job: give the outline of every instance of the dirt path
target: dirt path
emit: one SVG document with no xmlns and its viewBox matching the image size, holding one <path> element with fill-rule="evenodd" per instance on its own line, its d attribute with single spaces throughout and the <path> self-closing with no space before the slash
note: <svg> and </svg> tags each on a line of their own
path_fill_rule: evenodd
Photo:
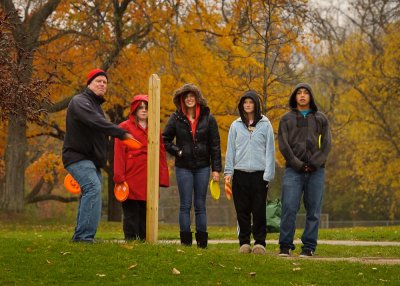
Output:
<svg viewBox="0 0 400 286">
<path fill-rule="evenodd" d="M 301 258 L 296 255 L 289 257 L 282 257 L 282 259 L 286 259 L 298 261 L 301 260 L 312 260 L 332 262 L 343 261 L 353 263 L 359 263 L 375 265 L 400 265 L 400 258 L 395 257 L 391 258 L 373 257 L 321 257 L 317 255 L 309 258 Z M 342 240 L 318 240 L 318 244 L 332 245 L 355 246 L 400 246 L 400 242 L 380 241 L 364 241 Z M 238 240 L 209 240 L 209 244 L 238 244 Z M 181 243 L 177 240 L 160 240 L 161 243 L 169 243 L 178 244 Z M 271 245 L 278 245 L 278 240 L 267 240 L 267 244 Z M 295 240 L 294 244 L 301 244 L 301 240 Z M 278 256 L 277 253 L 271 253 L 267 252 L 267 255 L 271 254 Z"/>
<path fill-rule="evenodd" d="M 393 258 L 371 257 L 320 257 L 316 256 L 308 258 L 302 258 L 294 256 L 295 257 L 281 258 L 284 259 L 295 260 L 297 261 L 306 259 L 307 260 L 313 260 L 322 261 L 333 262 L 344 261 L 354 263 L 372 264 L 385 265 L 400 265 L 400 259 L 398 258 Z"/>
<path fill-rule="evenodd" d="M 365 241 L 345 240 L 318 240 L 318 244 L 333 245 L 355 246 L 400 246 L 400 242 L 388 241 Z M 217 244 L 221 243 L 226 244 L 224 243 L 233 244 L 238 243 L 238 241 L 236 240 L 209 240 L 210 245 L 211 244 Z M 266 243 L 269 244 L 274 244 L 278 245 L 278 240 L 267 240 Z M 301 244 L 301 240 L 296 240 L 295 239 L 294 244 Z M 180 241 L 176 241 L 177 244 Z"/>
</svg>

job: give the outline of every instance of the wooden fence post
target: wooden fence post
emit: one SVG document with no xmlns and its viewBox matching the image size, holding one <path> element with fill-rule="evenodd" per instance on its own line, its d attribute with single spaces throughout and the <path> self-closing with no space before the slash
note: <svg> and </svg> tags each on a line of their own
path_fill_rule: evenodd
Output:
<svg viewBox="0 0 400 286">
<path fill-rule="evenodd" d="M 159 161 L 160 139 L 160 95 L 161 85 L 160 80 L 157 74 L 152 74 L 149 80 L 149 91 L 148 114 L 148 144 L 147 175 L 147 202 L 146 206 L 147 210 L 146 215 L 146 241 L 153 243 L 157 242 L 158 236 L 158 214 L 159 192 Z"/>
</svg>

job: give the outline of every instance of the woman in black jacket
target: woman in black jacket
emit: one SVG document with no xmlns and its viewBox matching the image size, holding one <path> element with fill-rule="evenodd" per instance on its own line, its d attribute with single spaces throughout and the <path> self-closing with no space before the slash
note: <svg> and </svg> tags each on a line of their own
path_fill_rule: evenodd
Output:
<svg viewBox="0 0 400 286">
<path fill-rule="evenodd" d="M 177 109 L 170 117 L 163 132 L 163 138 L 166 150 L 175 157 L 175 170 L 180 198 L 180 210 L 179 214 L 180 234 L 181 244 L 186 245 L 192 245 L 192 234 L 190 226 L 190 212 L 192 204 L 192 198 L 194 193 L 195 223 L 196 221 L 196 239 L 198 247 L 205 248 L 208 240 L 206 208 L 206 198 L 210 173 L 210 165 L 212 172 L 212 179 L 219 182 L 219 173 L 222 169 L 221 162 L 221 157 L 220 140 L 217 123 L 215 119 L 210 113 L 207 103 L 200 90 L 194 84 L 186 84 L 174 92 L 173 101 Z"/>
</svg>

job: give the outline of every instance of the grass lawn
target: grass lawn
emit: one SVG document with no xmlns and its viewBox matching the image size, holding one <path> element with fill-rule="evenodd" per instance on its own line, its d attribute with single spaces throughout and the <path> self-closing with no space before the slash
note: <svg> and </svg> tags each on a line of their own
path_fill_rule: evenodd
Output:
<svg viewBox="0 0 400 286">
<path fill-rule="evenodd" d="M 125 285 L 285 285 L 400 285 L 400 265 L 380 264 L 369 264 L 357 262 L 337 261 L 322 261 L 318 259 L 302 259 L 297 257 L 299 251 L 297 249 L 293 259 L 277 257 L 278 245 L 268 245 L 266 256 L 242 255 L 237 253 L 238 244 L 214 244 L 203 250 L 196 247 L 183 247 L 176 244 L 118 243 L 109 242 L 123 237 L 120 223 L 102 222 L 97 237 L 104 242 L 92 244 L 69 243 L 74 224 L 48 222 L 34 223 L 7 223 L 3 221 L 0 226 L 0 285 L 100 285 L 118 284 Z M 319 245 L 316 258 L 372 257 L 400 259 L 400 247 Z M 400 227 L 380 227 L 378 228 L 362 228 L 321 230 L 320 239 L 388 240 L 393 242 Z M 235 239 L 235 228 L 209 227 L 210 239 Z M 160 225 L 159 239 L 178 239 L 178 226 Z M 173 267 L 180 271 L 179 275 L 172 274 Z M 277 235 L 273 234 L 268 239 L 277 239 Z"/>
</svg>

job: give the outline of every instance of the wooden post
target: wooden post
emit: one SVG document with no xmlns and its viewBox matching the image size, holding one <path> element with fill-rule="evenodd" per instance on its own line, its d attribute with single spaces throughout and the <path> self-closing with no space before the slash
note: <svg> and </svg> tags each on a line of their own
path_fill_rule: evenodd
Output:
<svg viewBox="0 0 400 286">
<path fill-rule="evenodd" d="M 159 192 L 159 168 L 160 122 L 160 92 L 161 86 L 159 77 L 155 74 L 152 74 L 149 80 L 149 87 L 148 118 L 148 144 L 147 175 L 147 202 L 146 206 L 147 210 L 146 221 L 146 241 L 153 243 L 157 242 L 158 236 L 158 214 Z"/>
</svg>

